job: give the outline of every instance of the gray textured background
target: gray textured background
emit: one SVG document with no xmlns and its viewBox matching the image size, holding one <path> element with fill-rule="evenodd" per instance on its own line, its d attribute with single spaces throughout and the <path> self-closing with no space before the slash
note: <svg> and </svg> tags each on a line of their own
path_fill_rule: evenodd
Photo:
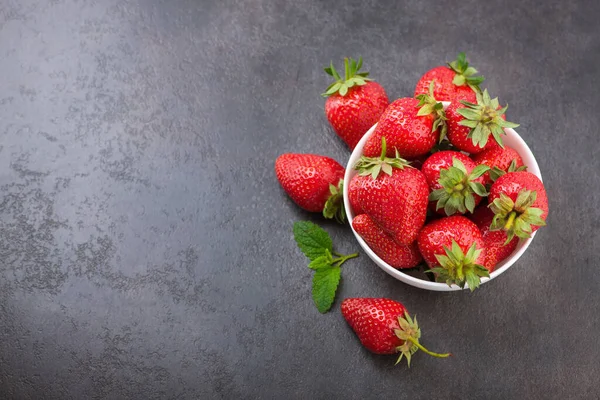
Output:
<svg viewBox="0 0 600 400">
<path fill-rule="evenodd" d="M 368 398 L 372 397 L 482 399 L 598 398 L 600 391 L 598 378 L 600 282 L 595 259 L 600 215 L 598 126 L 600 39 L 600 1 L 409 1 L 288 1 L 0 0 L 0 399 Z M 350 153 L 327 125 L 320 95 L 328 82 L 321 66 L 345 56 L 364 56 L 366 66 L 393 98 L 411 95 L 420 73 L 455 56 L 461 50 L 487 78 L 486 87 L 510 105 L 509 115 L 538 158 L 550 199 L 549 227 L 541 230 L 529 250 L 511 270 L 474 293 L 435 293 L 409 287 L 389 277 L 364 256 L 345 264 L 341 289 L 332 313 L 319 316 L 309 296 L 311 274 L 292 239 L 291 226 L 296 219 L 320 219 L 298 210 L 279 188 L 273 173 L 273 160 L 282 152 L 320 152 L 345 163 Z M 422 323 L 423 342 L 434 350 L 454 352 L 452 360 L 437 360 L 418 353 L 411 368 L 393 366 L 394 358 L 372 355 L 363 350 L 339 313 L 339 299 L 352 296 L 386 296 L 403 301 Z M 324 222 L 339 252 L 359 250 L 348 228 Z"/>
</svg>

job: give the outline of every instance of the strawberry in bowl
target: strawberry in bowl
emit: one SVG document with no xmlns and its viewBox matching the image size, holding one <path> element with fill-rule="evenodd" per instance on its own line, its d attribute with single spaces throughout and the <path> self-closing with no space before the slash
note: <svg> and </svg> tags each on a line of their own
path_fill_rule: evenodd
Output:
<svg viewBox="0 0 600 400">
<path fill-rule="evenodd" d="M 366 254 L 384 271 L 399 280 L 416 287 L 436 291 L 451 291 L 475 288 L 495 278 L 504 272 L 518 260 L 532 242 L 538 228 L 543 225 L 548 212 L 546 192 L 542 191 L 543 185 L 539 168 L 534 156 L 528 146 L 513 128 L 502 126 L 501 146 L 494 138 L 500 133 L 496 126 L 491 126 L 496 134 L 490 133 L 490 142 L 494 141 L 493 149 L 511 149 L 506 151 L 483 149 L 470 157 L 464 153 L 449 153 L 455 157 L 438 156 L 441 166 L 436 169 L 427 164 L 427 158 L 420 169 L 426 178 L 430 194 L 429 200 L 436 205 L 441 200 L 439 211 L 443 211 L 453 192 L 458 193 L 447 210 L 452 214 L 461 215 L 473 221 L 469 226 L 478 228 L 480 232 L 475 249 L 463 244 L 457 247 L 450 241 L 430 255 L 424 257 L 439 281 L 434 281 L 407 273 L 405 269 L 392 266 L 384 260 L 389 260 L 389 254 L 380 253 L 379 246 L 369 245 L 360 232 L 353 228 L 353 233 Z M 359 175 L 356 165 L 364 155 L 367 143 L 374 145 L 374 140 L 388 139 L 388 135 L 380 130 L 376 123 L 359 141 L 347 164 L 344 180 L 350 182 Z M 470 272 L 468 278 L 451 272 L 453 263 L 435 263 L 436 254 L 446 261 L 452 261 L 455 254 L 462 257 L 462 267 Z M 347 218 L 351 226 L 357 214 L 353 208 L 362 206 L 361 202 L 350 201 L 348 188 L 344 187 L 343 195 Z M 488 202 L 486 184 L 496 187 Z M 397 150 L 387 142 L 386 156 Z M 452 169 L 451 173 L 441 176 L 440 171 Z M 489 95 L 485 95 L 485 101 L 480 94 L 481 101 L 490 103 Z M 387 242 L 386 249 L 398 249 Z M 404 169 L 411 168 L 410 162 L 405 162 Z M 398 138 L 397 131 L 392 131 L 391 136 Z M 448 218 L 439 215 L 427 219 Z M 449 102 L 443 102 L 444 109 L 448 108 Z M 484 215 L 478 209 L 487 208 Z M 404 145 L 407 140 L 395 141 Z M 429 117 L 433 120 L 441 113 Z M 372 243 L 372 234 L 367 240 Z M 412 246 L 404 241 L 403 246 Z M 372 155 L 374 148 L 367 155 Z M 358 209 L 363 214 L 365 209 Z M 489 254 L 485 246 L 490 248 Z M 507 161 L 514 154 L 513 159 Z"/>
</svg>

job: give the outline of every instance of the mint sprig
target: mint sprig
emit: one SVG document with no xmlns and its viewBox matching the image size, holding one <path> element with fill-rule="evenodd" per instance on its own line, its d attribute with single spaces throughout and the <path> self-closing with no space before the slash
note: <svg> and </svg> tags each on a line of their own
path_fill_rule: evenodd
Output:
<svg viewBox="0 0 600 400">
<path fill-rule="evenodd" d="M 327 250 L 330 254 L 332 251 L 332 242 L 330 237 L 327 232 L 315 224 L 307 221 L 299 221 L 294 224 L 294 237 L 301 251 L 312 261 L 322 256 L 326 255 Z"/>
<path fill-rule="evenodd" d="M 308 267 L 315 271 L 312 283 L 312 294 L 313 300 L 319 312 L 324 313 L 330 309 L 333 303 L 339 282 L 341 278 L 341 265 L 347 260 L 353 258 L 358 257 L 358 253 L 343 255 L 333 251 L 332 246 L 332 241 L 328 233 L 314 223 L 307 221 L 299 221 L 294 224 L 294 237 L 300 249 L 310 260 Z"/>
</svg>

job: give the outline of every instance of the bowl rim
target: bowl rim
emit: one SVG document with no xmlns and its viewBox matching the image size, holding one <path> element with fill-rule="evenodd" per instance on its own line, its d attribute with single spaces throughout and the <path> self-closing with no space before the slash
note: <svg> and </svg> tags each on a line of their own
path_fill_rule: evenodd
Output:
<svg viewBox="0 0 600 400">
<path fill-rule="evenodd" d="M 462 289 L 457 285 L 448 286 L 446 283 L 432 282 L 409 275 L 389 265 L 373 252 L 367 244 L 354 229 L 352 225 L 354 214 L 350 206 L 348 195 L 348 188 L 350 180 L 356 175 L 354 166 L 362 154 L 362 150 L 366 142 L 376 128 L 377 122 L 365 133 L 352 152 L 347 164 L 344 178 L 343 195 L 343 200 L 347 219 L 353 233 L 360 245 L 370 258 L 384 271 L 398 280 L 413 286 L 427 290 L 438 291 L 451 291 L 464 290 L 468 289 L 468 284 Z M 520 239 L 517 249 L 507 258 L 500 263 L 500 267 L 495 269 L 491 274 L 489 278 L 482 278 L 481 283 L 483 284 L 495 278 L 503 273 L 517 261 L 527 249 L 531 243 L 537 232 L 536 230 L 529 239 Z M 518 151 L 522 158 L 527 158 L 530 163 L 526 163 L 528 170 L 542 180 L 541 172 L 534 156 L 527 144 L 515 130 L 510 128 L 505 128 L 506 134 L 518 143 L 520 147 L 523 151 Z M 443 102 L 445 109 L 451 103 Z"/>
</svg>

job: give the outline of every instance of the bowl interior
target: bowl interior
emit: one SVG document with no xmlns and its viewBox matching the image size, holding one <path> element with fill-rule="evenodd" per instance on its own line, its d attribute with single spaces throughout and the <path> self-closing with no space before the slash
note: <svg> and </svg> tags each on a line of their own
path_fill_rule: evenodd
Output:
<svg viewBox="0 0 600 400">
<path fill-rule="evenodd" d="M 409 284 L 420 288 L 437 291 L 445 291 L 462 290 L 456 285 L 449 286 L 444 283 L 432 282 L 426 278 L 425 274 L 421 272 L 411 271 L 404 272 L 394 268 L 385 262 L 375 254 L 358 234 L 351 228 L 360 245 L 369 257 L 381 268 L 395 278 Z M 503 143 L 517 151 L 521 156 L 525 165 L 528 167 L 528 171 L 542 179 L 538 165 L 533 154 L 525 142 L 514 129 L 505 129 L 506 134 L 503 138 Z M 482 278 L 482 284 L 498 276 L 508 269 L 524 252 L 530 244 L 535 235 L 535 231 L 531 238 L 520 240 L 514 252 L 506 259 L 497 265 L 495 270 L 490 274 L 490 278 Z M 349 183 L 356 174 L 354 166 L 362 154 L 363 148 L 367 140 L 373 132 L 377 124 L 375 124 L 362 138 L 352 153 L 346 167 L 346 171 L 344 181 Z M 351 227 L 354 214 L 350 206 L 348 196 L 348 184 L 346 184 L 343 191 L 344 203 L 348 220 Z M 444 101 L 444 109 L 450 104 Z"/>
</svg>

